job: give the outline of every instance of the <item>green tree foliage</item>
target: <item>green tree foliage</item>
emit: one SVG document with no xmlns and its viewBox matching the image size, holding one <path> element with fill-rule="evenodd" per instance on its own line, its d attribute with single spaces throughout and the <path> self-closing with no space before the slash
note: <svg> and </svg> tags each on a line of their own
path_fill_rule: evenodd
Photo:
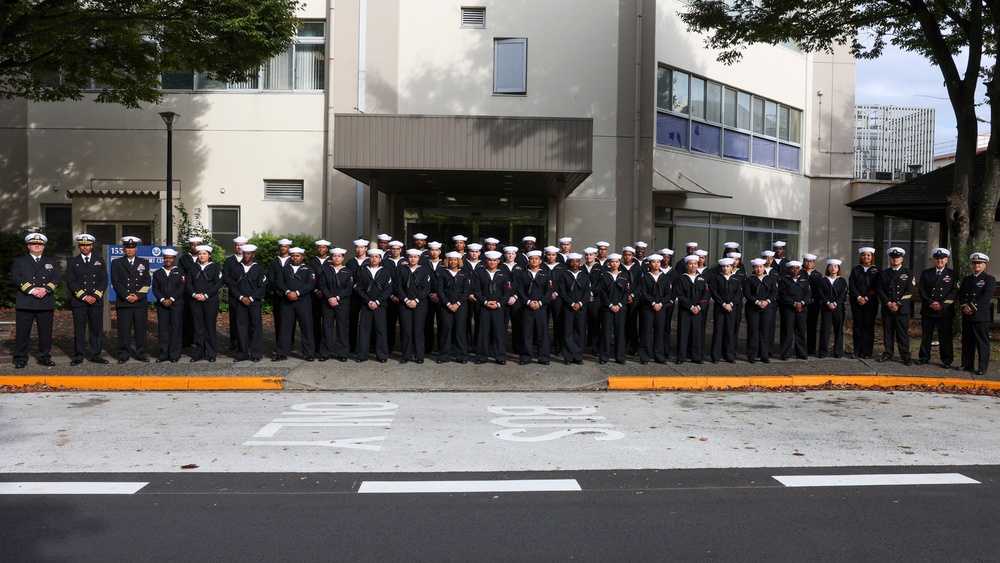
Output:
<svg viewBox="0 0 1000 563">
<path fill-rule="evenodd" d="M 166 71 L 206 71 L 221 81 L 237 81 L 289 46 L 297 24 L 295 13 L 300 4 L 297 0 L 95 0 L 84 2 L 73 0 L 7 0 L 0 2 L 0 98 L 23 98 L 38 101 L 56 101 L 82 98 L 81 90 L 90 88 L 92 79 L 101 89 L 96 101 L 138 107 L 140 102 L 155 103 L 162 97 L 159 90 L 161 75 Z"/>
<path fill-rule="evenodd" d="M 998 98 L 998 85 L 993 81 L 996 52 L 996 32 L 1000 18 L 1000 8 L 993 2 L 974 0 L 970 2 L 870 0 L 831 2 L 823 0 L 693 0 L 681 16 L 692 31 L 705 33 L 707 46 L 721 50 L 718 60 L 731 64 L 741 59 L 743 47 L 752 44 L 796 43 L 808 51 L 832 51 L 836 45 L 846 45 L 857 58 L 878 58 L 887 44 L 922 55 L 941 72 L 956 120 L 957 140 L 954 185 L 947 206 L 947 219 L 953 254 L 961 268 L 968 271 L 967 258 L 972 250 L 989 252 L 994 229 L 994 216 L 1000 194 L 1000 106 L 990 104 L 991 128 L 986 175 L 981 186 L 974 182 L 975 159 L 978 129 L 976 89 L 980 80 L 986 85 L 987 103 Z"/>
</svg>

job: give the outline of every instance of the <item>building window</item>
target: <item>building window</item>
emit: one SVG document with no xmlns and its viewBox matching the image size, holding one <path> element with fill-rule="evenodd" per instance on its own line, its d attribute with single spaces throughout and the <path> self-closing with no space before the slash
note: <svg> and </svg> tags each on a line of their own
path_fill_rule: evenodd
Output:
<svg viewBox="0 0 1000 563">
<path fill-rule="evenodd" d="M 708 251 L 711 263 L 725 255 L 724 242 L 734 241 L 739 243 L 745 264 L 751 259 L 760 256 L 760 252 L 771 249 L 775 240 L 786 240 L 786 257 L 799 256 L 799 222 L 795 221 L 728 214 L 677 208 L 656 207 L 654 219 L 654 247 L 658 249 L 666 247 L 676 250 L 674 263 L 683 256 L 683 245 L 688 241 L 697 241 L 700 247 Z"/>
<path fill-rule="evenodd" d="M 526 94 L 527 38 L 514 38 L 512 39 L 496 39 L 494 54 L 494 94 Z"/>
<path fill-rule="evenodd" d="M 214 239 L 216 243 L 226 249 L 230 247 L 233 239 L 240 236 L 240 207 L 210 207 L 210 225 L 211 235 Z"/>
<path fill-rule="evenodd" d="M 485 7 L 461 7 L 461 27 L 466 28 L 485 28 Z"/>
<path fill-rule="evenodd" d="M 304 180 L 264 180 L 264 201 L 304 201 Z"/>
<path fill-rule="evenodd" d="M 929 253 L 928 246 L 929 223 L 925 221 L 889 217 L 885 217 L 883 235 L 885 248 L 876 249 L 875 264 L 880 265 L 888 264 L 885 258 L 885 251 L 892 246 L 902 247 L 907 252 L 904 262 L 911 270 L 920 271 L 924 268 L 925 260 Z M 854 216 L 852 222 L 852 244 L 855 250 L 861 247 L 874 245 L 875 223 L 875 218 L 871 216 Z"/>
<path fill-rule="evenodd" d="M 795 172 L 800 171 L 801 111 L 724 85 L 671 68 L 660 66 L 657 70 L 657 107 L 656 144 L 663 146 Z"/>
<path fill-rule="evenodd" d="M 60 204 L 47 204 L 42 206 L 43 226 L 44 231 L 49 239 L 49 247 L 58 254 L 71 254 L 74 248 L 74 239 L 72 217 L 72 206 Z"/>
</svg>

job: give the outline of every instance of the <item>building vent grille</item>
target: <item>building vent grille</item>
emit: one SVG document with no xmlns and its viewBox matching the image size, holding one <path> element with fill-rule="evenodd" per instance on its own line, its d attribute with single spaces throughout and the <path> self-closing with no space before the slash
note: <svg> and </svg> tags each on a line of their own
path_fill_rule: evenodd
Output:
<svg viewBox="0 0 1000 563">
<path fill-rule="evenodd" d="M 286 201 L 304 201 L 304 180 L 265 180 L 265 200 Z"/>
<path fill-rule="evenodd" d="M 485 7 L 461 7 L 461 27 L 468 28 L 485 28 Z"/>
</svg>

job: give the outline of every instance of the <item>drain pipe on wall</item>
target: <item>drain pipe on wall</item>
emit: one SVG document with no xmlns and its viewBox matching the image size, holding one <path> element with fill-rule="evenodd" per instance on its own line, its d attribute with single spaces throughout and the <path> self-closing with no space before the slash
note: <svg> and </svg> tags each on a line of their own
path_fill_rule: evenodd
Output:
<svg viewBox="0 0 1000 563">
<path fill-rule="evenodd" d="M 643 12 L 642 8 L 643 0 L 636 0 L 636 18 L 635 75 L 635 106 L 634 129 L 634 155 L 632 184 L 633 189 L 632 218 L 632 240 L 627 243 L 631 244 L 640 239 L 639 230 L 639 181 L 641 141 L 640 137 L 641 127 L 642 43 L 642 22 Z"/>
</svg>

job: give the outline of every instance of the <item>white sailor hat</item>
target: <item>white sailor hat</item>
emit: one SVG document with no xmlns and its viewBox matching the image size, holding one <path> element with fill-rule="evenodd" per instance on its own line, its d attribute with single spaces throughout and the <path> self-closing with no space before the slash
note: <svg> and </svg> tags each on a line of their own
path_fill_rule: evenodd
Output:
<svg viewBox="0 0 1000 563">
<path fill-rule="evenodd" d="M 140 245 L 142 240 L 137 237 L 133 236 L 125 236 L 121 238 L 122 244 L 127 247 L 136 246 Z"/>
<path fill-rule="evenodd" d="M 391 241 L 392 239 L 391 235 L 386 234 L 382 233 L 384 234 L 378 234 L 377 236 L 377 240 L 382 241 Z"/>
<path fill-rule="evenodd" d="M 425 240 L 428 238 L 426 234 L 420 233 L 415 233 L 412 238 L 416 240 Z"/>
<path fill-rule="evenodd" d="M 658 253 L 662 256 L 673 256 L 674 252 L 672 249 L 666 248 L 662 248 Z"/>
<path fill-rule="evenodd" d="M 796 267 L 801 268 L 802 266 L 802 262 L 798 261 L 787 261 L 786 266 L 790 268 L 792 267 Z"/>
<path fill-rule="evenodd" d="M 515 246 L 507 246 L 503 247 L 503 252 L 515 252 L 515 253 L 519 251 L 519 248 Z"/>
<path fill-rule="evenodd" d="M 870 253 L 874 254 L 875 252 L 875 248 L 871 247 L 862 247 L 858 249 L 858 253 L 860 254 L 865 253 Z"/>
<path fill-rule="evenodd" d="M 412 249 L 408 249 L 406 253 L 408 257 L 409 256 L 412 255 L 419 256 L 423 253 L 422 252 L 421 250 L 414 248 L 410 248 Z"/>
<path fill-rule="evenodd" d="M 325 246 L 329 247 L 333 244 L 331 242 L 324 239 L 321 239 L 314 242 L 315 246 Z"/>
<path fill-rule="evenodd" d="M 96 241 L 95 237 L 87 233 L 83 233 L 78 235 L 75 237 L 76 241 L 81 243 L 84 242 L 88 243 L 92 243 Z"/>
<path fill-rule="evenodd" d="M 583 249 L 583 253 L 586 254 L 596 254 L 597 252 L 597 248 L 593 247 L 587 247 Z"/>
<path fill-rule="evenodd" d="M 213 251 L 213 247 L 210 245 L 199 245 L 194 249 L 198 252 L 205 251 L 211 254 Z"/>
<path fill-rule="evenodd" d="M 802 257 L 803 261 L 810 260 L 814 261 L 817 259 L 817 255 L 808 253 L 806 253 L 802 255 Z"/>
<path fill-rule="evenodd" d="M 699 260 L 698 256 L 694 254 L 692 254 L 684 257 L 683 261 L 686 263 L 687 262 L 695 262 Z"/>
<path fill-rule="evenodd" d="M 775 256 L 775 252 L 770 250 L 766 250 L 761 252 L 761 255 L 765 257 L 773 257 Z"/>
<path fill-rule="evenodd" d="M 468 239 L 469 238 L 464 235 L 459 234 L 457 235 L 452 236 L 452 240 L 455 241 L 467 241 Z"/>
<path fill-rule="evenodd" d="M 937 258 L 945 258 L 950 257 L 951 252 L 947 249 L 942 247 L 934 248 L 931 253 L 932 257 Z"/>
<path fill-rule="evenodd" d="M 233 242 L 238 244 L 242 244 L 247 243 L 249 239 L 246 237 L 242 236 L 238 236 L 233 239 Z"/>
<path fill-rule="evenodd" d="M 247 252 L 256 252 L 258 246 L 250 244 L 246 244 L 241 247 L 241 248 L 244 253 Z"/>
<path fill-rule="evenodd" d="M 277 241 L 278 246 L 279 245 L 285 245 L 290 246 L 294 243 L 293 242 L 292 240 L 286 238 L 282 238 Z M 367 241 L 365 241 L 365 245 L 367 245 Z"/>
<path fill-rule="evenodd" d="M 467 245 L 467 249 L 471 251 L 482 250 L 482 244 L 478 243 L 472 243 Z"/>
<path fill-rule="evenodd" d="M 437 241 L 432 241 L 428 243 L 428 248 L 431 249 L 438 249 L 442 248 L 442 243 Z"/>
<path fill-rule="evenodd" d="M 571 243 L 573 238 L 569 237 L 563 237 L 558 239 L 558 243 L 562 244 L 563 243 Z"/>
<path fill-rule="evenodd" d="M 631 246 L 625 246 L 622 248 L 622 252 L 624 255 L 624 252 L 630 252 L 634 253 L 635 252 L 635 248 Z"/>
<path fill-rule="evenodd" d="M 554 246 L 547 246 L 543 249 L 545 253 L 559 253 L 559 248 Z"/>
<path fill-rule="evenodd" d="M 352 242 L 356 246 L 368 246 L 371 242 L 365 239 L 357 239 Z"/>
<path fill-rule="evenodd" d="M 395 240 L 393 240 L 389 242 L 389 246 L 392 247 L 398 247 L 402 248 L 404 245 L 401 241 Z"/>
<path fill-rule="evenodd" d="M 540 257 L 542 253 L 540 250 L 533 250 L 526 253 L 527 257 Z"/>
<path fill-rule="evenodd" d="M 742 253 L 738 252 L 731 252 L 726 254 L 726 256 L 735 259 L 741 259 L 742 257 Z"/>
<path fill-rule="evenodd" d="M 687 242 L 685 245 L 686 248 L 690 248 L 693 247 L 697 248 L 698 246 L 698 242 L 697 242 L 691 241 L 693 242 Z"/>
<path fill-rule="evenodd" d="M 646 257 L 647 262 L 648 261 L 657 261 L 659 262 L 663 260 L 663 256 L 657 253 L 655 253 Z"/>
<path fill-rule="evenodd" d="M 633 245 L 637 248 L 645 248 L 648 246 L 647 243 L 646 243 L 642 241 L 638 241 Z"/>
<path fill-rule="evenodd" d="M 522 237 L 522 242 L 526 242 L 529 241 L 533 242 L 537 242 L 537 241 L 536 237 L 529 235 Z"/>
<path fill-rule="evenodd" d="M 451 251 L 445 254 L 445 256 L 450 259 L 452 258 L 456 258 L 460 259 L 462 258 L 462 254 L 456 251 Z"/>
<path fill-rule="evenodd" d="M 493 237 L 488 237 L 483 240 L 487 244 L 492 244 L 497 245 L 501 242 L 497 239 Z"/>
<path fill-rule="evenodd" d="M 597 247 L 610 247 L 610 243 L 609 243 L 605 241 L 599 241 L 595 243 L 596 248 Z"/>
<path fill-rule="evenodd" d="M 492 259 L 497 260 L 501 258 L 502 257 L 502 253 L 495 251 L 492 250 L 490 251 L 485 252 L 485 258 L 488 259 Z"/>
<path fill-rule="evenodd" d="M 721 265 L 731 265 L 735 264 L 735 260 L 731 258 L 723 258 L 718 260 L 718 264 Z"/>
<path fill-rule="evenodd" d="M 335 247 L 330 249 L 330 254 L 335 254 L 346 255 L 347 251 L 346 249 L 339 247 Z"/>
<path fill-rule="evenodd" d="M 724 248 L 739 248 L 739 245 L 740 246 L 738 242 L 725 242 L 724 244 Z"/>
<path fill-rule="evenodd" d="M 194 236 L 187 239 L 188 244 L 193 243 L 200 243 L 204 242 L 204 238 L 199 236 Z M 282 244 L 280 240 L 278 244 Z"/>
<path fill-rule="evenodd" d="M 826 261 L 827 265 L 838 265 L 838 266 L 842 265 L 842 260 L 838 259 L 831 258 Z"/>
<path fill-rule="evenodd" d="M 622 257 L 621 254 L 616 253 L 612 253 L 607 256 L 607 259 L 610 260 L 614 259 L 615 260 L 621 260 Z"/>
<path fill-rule="evenodd" d="M 366 252 L 368 256 L 373 256 L 377 255 L 377 256 L 381 257 L 385 254 L 384 253 L 381 249 L 375 248 L 374 249 L 370 249 Z"/>
<path fill-rule="evenodd" d="M 766 264 L 766 261 L 760 258 L 756 258 L 752 260 L 751 259 L 750 264 L 753 266 L 758 266 L 758 265 L 762 266 Z"/>
<path fill-rule="evenodd" d="M 298 247 L 292 247 L 289 251 L 290 254 L 304 254 L 305 252 L 304 248 Z"/>
<path fill-rule="evenodd" d="M 167 256 L 176 257 L 178 253 L 176 249 L 170 248 L 164 248 L 166 249 L 162 249 L 162 254 L 163 256 Z"/>
<path fill-rule="evenodd" d="M 784 241 L 779 240 L 772 243 L 772 246 L 776 248 L 781 247 L 785 247 L 787 243 Z"/>
<path fill-rule="evenodd" d="M 695 251 L 694 255 L 699 256 L 707 256 L 708 254 L 709 253 L 705 250 L 701 249 Z"/>
<path fill-rule="evenodd" d="M 567 259 L 568 260 L 582 260 L 583 256 L 579 253 L 573 252 L 568 254 Z"/>
<path fill-rule="evenodd" d="M 984 253 L 975 252 L 970 255 L 969 261 L 974 263 L 985 262 L 989 263 L 989 256 Z"/>
<path fill-rule="evenodd" d="M 900 257 L 905 256 L 906 253 L 904 249 L 900 247 L 890 247 L 886 252 L 889 257 Z"/>
</svg>

